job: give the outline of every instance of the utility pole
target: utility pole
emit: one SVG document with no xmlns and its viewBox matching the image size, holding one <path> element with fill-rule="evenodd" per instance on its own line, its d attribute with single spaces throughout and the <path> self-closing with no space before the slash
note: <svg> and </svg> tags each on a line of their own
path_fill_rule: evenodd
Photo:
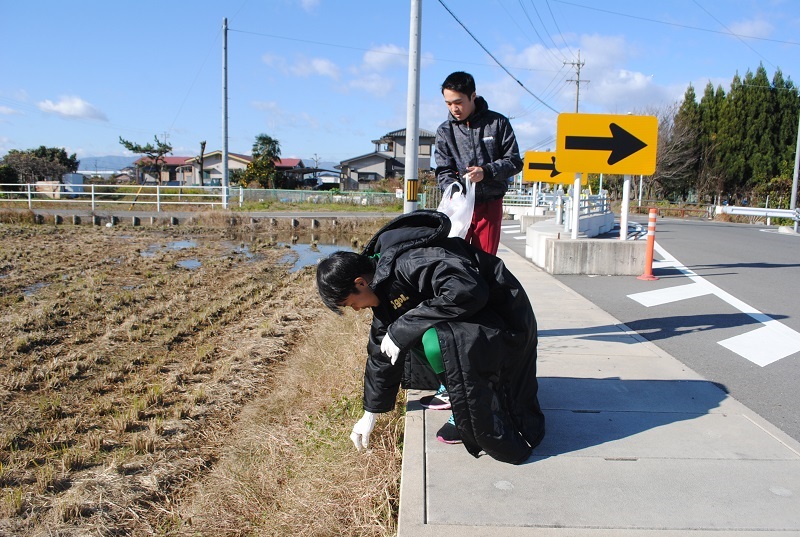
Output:
<svg viewBox="0 0 800 537">
<path fill-rule="evenodd" d="M 564 65 L 570 65 L 576 68 L 576 79 L 569 79 L 568 82 L 576 82 L 576 99 L 575 112 L 578 113 L 579 111 L 579 105 L 580 87 L 581 83 L 588 83 L 588 80 L 581 80 L 580 75 L 581 69 L 586 63 L 580 60 L 580 49 L 578 52 L 578 58 L 576 62 L 563 62 Z"/>
<path fill-rule="evenodd" d="M 404 213 L 410 213 L 417 210 L 418 184 L 419 122 L 420 65 L 421 21 L 422 12 L 421 7 L 422 0 L 411 0 L 409 43 L 408 78 L 405 161 L 404 169 L 405 181 L 405 190 Z"/>
<path fill-rule="evenodd" d="M 223 47 L 222 56 L 222 81 L 223 85 L 222 92 L 222 126 L 223 130 L 222 137 L 222 178 L 221 182 L 222 190 L 222 204 L 224 209 L 228 209 L 228 191 L 229 181 L 228 158 L 228 108 L 227 67 L 227 18 L 223 18 L 223 34 L 222 43 Z"/>
<path fill-rule="evenodd" d="M 572 211 L 571 220 L 572 225 L 571 234 L 571 239 L 577 239 L 579 230 L 580 214 L 581 185 L 582 181 L 582 172 L 576 172 L 573 187 Z M 580 83 L 590 81 L 586 80 L 582 81 L 580 77 L 580 72 L 585 63 L 580 60 L 580 51 L 579 49 L 577 62 L 564 62 L 564 65 L 570 65 L 576 68 L 576 79 L 570 79 L 569 82 L 576 82 L 576 96 L 575 113 L 579 112 Z"/>
<path fill-rule="evenodd" d="M 796 210 L 797 207 L 796 202 L 798 191 L 798 177 L 800 174 L 800 117 L 798 123 L 798 135 L 796 145 L 795 161 L 794 162 L 792 187 L 791 189 L 790 210 Z M 795 219 L 794 228 L 796 234 L 798 231 L 798 221 Z"/>
</svg>

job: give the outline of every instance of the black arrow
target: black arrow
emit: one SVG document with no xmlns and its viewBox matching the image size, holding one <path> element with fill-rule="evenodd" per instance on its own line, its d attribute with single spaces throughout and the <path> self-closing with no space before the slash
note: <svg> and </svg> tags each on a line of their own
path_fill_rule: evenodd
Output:
<svg viewBox="0 0 800 537">
<path fill-rule="evenodd" d="M 528 169 L 535 170 L 547 170 L 551 171 L 550 176 L 551 178 L 557 176 L 562 172 L 557 171 L 555 163 L 556 157 L 551 157 L 552 161 L 552 164 L 530 162 L 528 165 Z"/>
<path fill-rule="evenodd" d="M 565 149 L 600 151 L 611 151 L 607 163 L 613 165 L 622 160 L 646 147 L 648 145 L 615 123 L 610 123 L 609 127 L 611 132 L 611 137 L 571 136 L 566 136 L 565 141 Z"/>
</svg>

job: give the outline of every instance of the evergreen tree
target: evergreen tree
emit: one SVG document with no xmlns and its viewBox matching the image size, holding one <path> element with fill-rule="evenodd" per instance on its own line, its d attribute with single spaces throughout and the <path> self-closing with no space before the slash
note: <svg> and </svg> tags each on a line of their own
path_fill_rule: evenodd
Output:
<svg viewBox="0 0 800 537">
<path fill-rule="evenodd" d="M 784 80 L 782 72 L 779 68 L 773 76 L 772 89 L 775 95 L 776 108 L 775 131 L 775 141 L 777 170 L 779 174 L 786 168 L 793 169 L 798 133 L 798 115 L 800 115 L 800 99 L 797 89 L 791 80 Z"/>
<path fill-rule="evenodd" d="M 706 86 L 698 107 L 699 122 L 698 133 L 699 160 L 698 167 L 698 177 L 696 188 L 701 199 L 708 195 L 720 195 L 724 188 L 719 162 L 718 141 L 718 134 L 721 111 L 725 100 L 725 93 L 721 86 L 717 86 L 716 90 L 710 81 Z"/>
<path fill-rule="evenodd" d="M 765 69 L 760 64 L 755 75 L 748 70 L 742 85 L 743 115 L 739 119 L 745 131 L 742 147 L 744 162 L 744 170 L 740 186 L 745 193 L 759 184 L 766 182 L 774 176 L 777 171 L 775 155 L 776 144 L 775 135 L 775 121 L 776 105 L 773 92 Z"/>
<path fill-rule="evenodd" d="M 745 122 L 747 117 L 742 80 L 737 73 L 734 77 L 729 91 L 720 110 L 717 143 L 719 168 L 718 169 L 723 193 L 735 199 L 740 198 L 743 192 L 743 182 L 748 171 L 744 151 L 744 142 L 747 138 Z"/>
</svg>

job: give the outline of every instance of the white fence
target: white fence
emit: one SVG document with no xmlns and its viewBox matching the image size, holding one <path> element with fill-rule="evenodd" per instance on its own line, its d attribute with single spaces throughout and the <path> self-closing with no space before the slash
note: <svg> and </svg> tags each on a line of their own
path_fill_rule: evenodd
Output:
<svg viewBox="0 0 800 537">
<path fill-rule="evenodd" d="M 102 208 L 109 208 L 120 205 L 162 211 L 168 206 L 227 208 L 232 205 L 242 206 L 246 203 L 255 203 L 273 201 L 288 203 L 339 204 L 368 206 L 385 206 L 403 203 L 394 193 L 358 192 L 326 192 L 302 190 L 248 189 L 236 187 L 226 189 L 220 186 L 188 187 L 153 185 L 102 185 L 96 184 L 70 185 L 51 182 L 22 184 L 0 184 L 0 203 L 25 206 L 29 209 L 54 205 L 60 207 L 73 206 L 90 207 L 92 211 Z"/>
</svg>

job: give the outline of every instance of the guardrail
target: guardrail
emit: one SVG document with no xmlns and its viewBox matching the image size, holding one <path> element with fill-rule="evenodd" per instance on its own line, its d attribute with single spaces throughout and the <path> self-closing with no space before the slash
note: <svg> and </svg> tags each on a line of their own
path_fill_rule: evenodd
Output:
<svg viewBox="0 0 800 537">
<path fill-rule="evenodd" d="M 782 218 L 792 219 L 796 222 L 800 221 L 800 208 L 793 210 L 787 209 L 751 207 L 733 206 L 716 206 L 717 213 L 747 216 Z"/>
<path fill-rule="evenodd" d="M 659 216 L 670 216 L 684 218 L 688 217 L 709 218 L 713 218 L 714 214 L 714 207 L 710 205 L 680 206 L 674 207 L 662 207 L 651 204 L 637 206 L 631 206 L 628 212 L 639 214 L 648 214 L 650 209 L 653 208 L 657 210 Z"/>
</svg>

